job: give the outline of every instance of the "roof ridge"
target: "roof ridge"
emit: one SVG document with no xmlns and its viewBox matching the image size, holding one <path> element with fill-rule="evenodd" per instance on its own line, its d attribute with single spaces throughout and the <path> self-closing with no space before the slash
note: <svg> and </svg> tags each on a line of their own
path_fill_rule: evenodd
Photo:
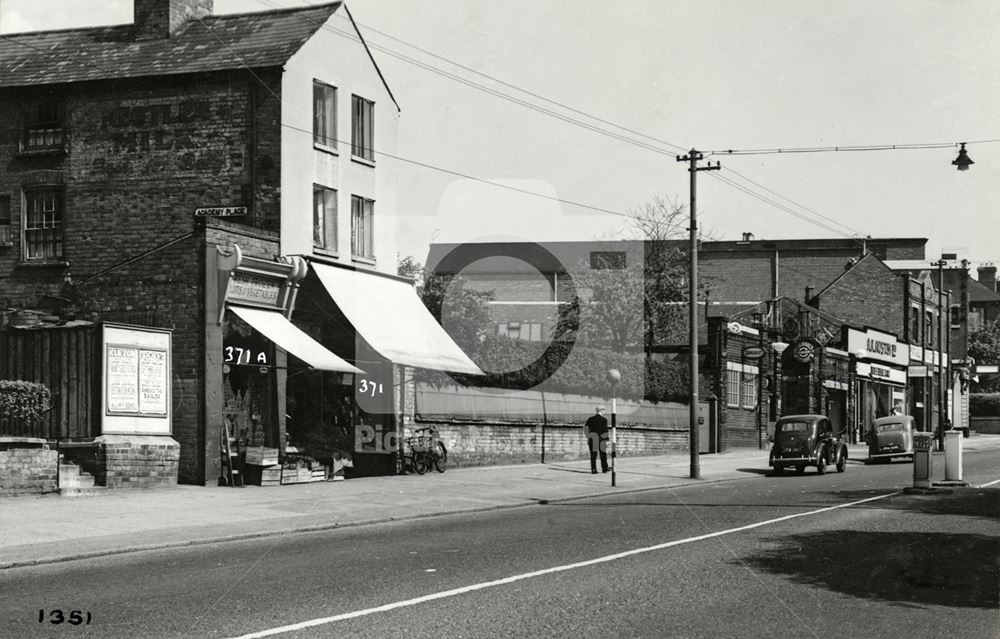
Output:
<svg viewBox="0 0 1000 639">
<path fill-rule="evenodd" d="M 236 13 L 214 14 L 206 15 L 200 18 L 193 18 L 186 21 L 188 23 L 200 21 L 212 21 L 237 17 L 270 15 L 322 9 L 344 4 L 344 0 L 333 0 L 320 4 L 313 4 L 290 7 L 281 7 L 260 11 L 245 11 Z M 75 26 L 51 29 L 42 29 L 30 31 L 8 32 L 0 33 L 0 37 L 9 38 L 24 36 L 33 36 L 53 34 L 63 34 L 71 32 L 80 32 L 122 28 L 133 28 L 135 25 L 133 17 L 133 22 L 83 26 Z"/>
</svg>

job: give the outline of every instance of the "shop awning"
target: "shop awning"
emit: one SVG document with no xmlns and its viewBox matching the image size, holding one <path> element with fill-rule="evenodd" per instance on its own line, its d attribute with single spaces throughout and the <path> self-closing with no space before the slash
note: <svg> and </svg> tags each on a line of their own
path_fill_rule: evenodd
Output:
<svg viewBox="0 0 1000 639">
<path fill-rule="evenodd" d="M 482 375 L 483 374 L 431 315 L 417 295 L 412 284 L 393 278 L 320 264 L 313 262 L 311 266 L 333 300 L 357 332 L 382 356 L 395 363 L 436 370 Z"/>
<path fill-rule="evenodd" d="M 237 306 L 231 304 L 227 308 L 273 342 L 280 348 L 300 359 L 311 367 L 322 370 L 338 372 L 364 373 L 327 349 L 289 321 L 278 311 Z"/>
</svg>

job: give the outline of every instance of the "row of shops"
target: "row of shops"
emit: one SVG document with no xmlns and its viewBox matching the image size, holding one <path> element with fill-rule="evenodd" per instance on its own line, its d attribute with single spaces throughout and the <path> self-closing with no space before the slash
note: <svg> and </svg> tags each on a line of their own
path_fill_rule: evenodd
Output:
<svg viewBox="0 0 1000 639">
<path fill-rule="evenodd" d="M 729 318 L 710 318 L 708 368 L 715 372 L 712 391 L 719 400 L 720 445 L 765 447 L 777 417 L 793 414 L 826 414 L 836 429 L 852 443 L 862 443 L 874 419 L 892 414 L 910 414 L 924 430 L 933 431 L 943 418 L 948 420 L 954 392 L 948 361 L 940 352 L 903 342 L 896 335 L 870 327 L 855 328 L 792 299 L 782 298 Z"/>
<path fill-rule="evenodd" d="M 481 371 L 450 338 L 421 303 L 411 280 L 313 259 L 292 258 L 286 262 L 270 262 L 244 256 L 238 245 L 210 249 L 217 276 L 215 326 L 205 326 L 209 342 L 216 337 L 218 349 L 210 347 L 206 369 L 206 389 L 217 388 L 222 392 L 207 396 L 206 411 L 219 416 L 238 450 L 262 447 L 275 450 L 282 463 L 326 471 L 326 478 L 395 473 L 400 439 L 412 425 L 413 367 L 479 375 Z M 217 473 L 225 477 L 226 456 L 215 455 L 209 435 L 204 462 L 206 483 Z M 216 367 L 210 350 L 219 353 Z M 251 467 L 250 478 L 260 475 Z"/>
</svg>

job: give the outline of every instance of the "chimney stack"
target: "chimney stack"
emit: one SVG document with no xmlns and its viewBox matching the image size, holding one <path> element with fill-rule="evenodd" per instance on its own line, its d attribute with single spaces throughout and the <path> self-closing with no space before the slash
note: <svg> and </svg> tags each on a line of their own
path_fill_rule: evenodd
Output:
<svg viewBox="0 0 1000 639">
<path fill-rule="evenodd" d="M 984 263 L 977 268 L 978 276 L 978 281 L 982 284 L 986 286 L 992 291 L 997 292 L 997 279 L 996 281 L 997 267 L 992 263 Z"/>
<path fill-rule="evenodd" d="M 137 41 L 169 38 L 180 29 L 189 19 L 199 19 L 212 14 L 214 0 L 134 0 L 134 39 Z"/>
</svg>

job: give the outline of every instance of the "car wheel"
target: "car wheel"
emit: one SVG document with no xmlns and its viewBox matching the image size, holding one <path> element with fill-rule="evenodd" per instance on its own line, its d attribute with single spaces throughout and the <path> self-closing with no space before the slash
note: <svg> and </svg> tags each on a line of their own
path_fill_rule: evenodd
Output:
<svg viewBox="0 0 1000 639">
<path fill-rule="evenodd" d="M 826 473 L 827 460 L 825 451 L 819 455 L 816 466 L 818 474 L 822 475 Z"/>
<path fill-rule="evenodd" d="M 846 453 L 842 452 L 836 464 L 836 469 L 839 474 L 845 472 L 847 458 Z"/>
<path fill-rule="evenodd" d="M 800 474 L 804 474 L 806 466 L 804 464 L 800 464 L 796 466 L 796 473 L 802 475 Z"/>
<path fill-rule="evenodd" d="M 784 467 L 783 466 L 779 464 L 775 464 L 773 467 L 775 476 L 776 475 L 782 475 L 784 471 Z"/>
</svg>

